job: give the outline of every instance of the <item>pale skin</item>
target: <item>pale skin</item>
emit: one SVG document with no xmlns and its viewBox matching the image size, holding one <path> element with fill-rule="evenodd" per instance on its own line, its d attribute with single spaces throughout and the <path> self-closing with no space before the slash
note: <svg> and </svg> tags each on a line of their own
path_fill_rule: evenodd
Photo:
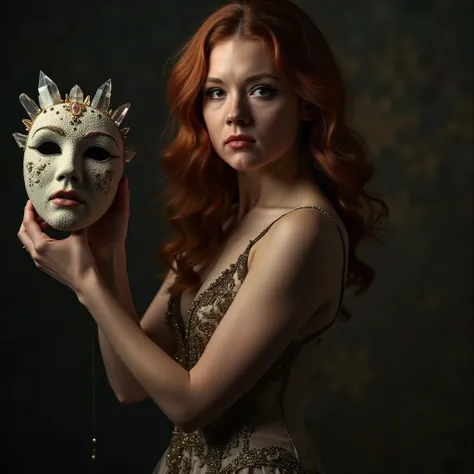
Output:
<svg viewBox="0 0 474 474">
<path fill-rule="evenodd" d="M 175 342 L 165 322 L 168 298 L 167 287 L 175 276 L 170 273 L 142 318 L 138 317 L 132 300 L 126 267 L 125 242 L 129 211 L 128 183 L 123 179 L 113 206 L 103 218 L 87 230 L 72 233 L 68 239 L 55 241 L 42 232 L 45 228 L 28 200 L 18 236 L 39 268 L 71 288 L 97 323 L 102 353 L 109 380 L 119 400 L 123 402 L 137 401 L 149 396 L 177 427 L 186 432 L 202 428 L 217 418 L 250 388 L 272 364 L 311 316 L 318 311 L 317 327 L 322 327 L 333 318 L 339 297 L 343 257 L 340 237 L 333 223 L 315 209 L 302 209 L 289 214 L 277 222 L 263 238 L 253 246 L 249 256 L 247 276 L 196 365 L 188 372 L 172 358 Z M 314 205 L 323 207 L 337 219 L 336 214 L 316 184 L 311 181 L 297 153 L 298 125 L 305 117 L 305 107 L 274 67 L 272 58 L 259 42 L 234 39 L 217 44 L 210 56 L 209 76 L 221 82 L 206 82 L 204 93 L 217 86 L 221 91 L 206 95 L 203 105 L 203 114 L 212 143 L 220 157 L 237 170 L 240 202 L 225 243 L 217 258 L 205 268 L 197 269 L 202 283 L 198 289 L 189 289 L 182 294 L 180 311 L 186 313 L 196 295 L 202 292 L 245 248 L 251 238 L 255 238 L 263 228 L 285 212 L 296 207 Z M 250 134 L 256 139 L 255 146 L 238 150 L 225 148 L 224 141 L 229 134 Z M 264 89 L 253 91 L 260 84 L 269 85 L 280 93 L 267 100 L 260 98 Z M 114 241 L 104 242 L 100 226 L 117 229 Z M 247 78 L 264 73 L 266 77 L 252 83 Z"/>
</svg>

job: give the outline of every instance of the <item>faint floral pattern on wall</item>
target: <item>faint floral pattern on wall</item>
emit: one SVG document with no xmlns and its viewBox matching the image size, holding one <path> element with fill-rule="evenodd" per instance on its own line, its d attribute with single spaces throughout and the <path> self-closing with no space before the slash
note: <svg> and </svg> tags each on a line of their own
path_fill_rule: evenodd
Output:
<svg viewBox="0 0 474 474">
<path fill-rule="evenodd" d="M 377 271 L 377 279 L 370 291 L 358 299 L 348 294 L 346 304 L 354 315 L 351 322 L 338 324 L 321 345 L 312 386 L 314 404 L 308 411 L 308 426 L 329 473 L 466 473 L 473 469 L 473 414 L 472 233 L 473 56 L 467 33 L 472 27 L 464 16 L 473 9 L 464 2 L 455 2 L 449 11 L 441 1 L 413 3 L 364 1 L 356 6 L 337 0 L 328 7 L 307 5 L 307 10 L 318 22 L 334 48 L 350 91 L 352 124 L 368 141 L 376 166 L 372 189 L 383 195 L 390 207 L 389 234 L 385 235 L 385 247 L 367 243 L 361 253 Z"/>
</svg>

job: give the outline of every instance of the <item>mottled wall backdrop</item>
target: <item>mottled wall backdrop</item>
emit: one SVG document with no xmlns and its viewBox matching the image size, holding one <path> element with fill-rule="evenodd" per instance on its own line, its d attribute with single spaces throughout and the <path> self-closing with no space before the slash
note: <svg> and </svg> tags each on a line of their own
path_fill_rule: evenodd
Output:
<svg viewBox="0 0 474 474">
<path fill-rule="evenodd" d="M 353 97 L 353 123 L 370 142 L 378 170 L 372 188 L 385 196 L 392 210 L 385 247 L 369 242 L 362 252 L 377 271 L 377 279 L 370 292 L 356 299 L 349 296 L 346 301 L 353 313 L 353 321 L 338 324 L 323 343 L 321 359 L 315 362 L 314 405 L 308 413 L 308 426 L 330 474 L 468 474 L 473 468 L 472 182 L 473 82 L 472 27 L 473 9 L 471 0 L 401 0 L 321 1 L 301 0 L 300 5 L 310 13 L 332 44 Z M 11 4 L 2 17 L 3 48 L 2 127 L 2 274 L 1 343 L 3 412 L 1 473 L 149 473 L 167 445 L 172 425 L 150 400 L 136 405 L 119 405 L 108 386 L 100 360 L 96 364 L 96 411 L 98 454 L 94 472 L 91 458 L 94 325 L 71 291 L 35 269 L 16 237 L 26 199 L 22 174 L 22 154 L 10 134 L 24 131 L 20 120 L 26 117 L 17 97 L 22 91 L 35 98 L 39 69 L 54 79 L 64 94 L 77 82 L 88 95 L 110 77 L 113 81 L 112 104 L 133 103 L 125 122 L 138 153 L 128 168 L 131 191 L 131 219 L 128 243 L 130 276 L 138 310 L 143 313 L 158 287 L 155 274 L 163 269 L 153 256 L 166 231 L 163 207 L 156 193 L 162 174 L 159 155 L 167 112 L 164 97 L 164 74 L 166 61 L 218 2 L 189 0 L 176 2 L 104 2 Z"/>
</svg>

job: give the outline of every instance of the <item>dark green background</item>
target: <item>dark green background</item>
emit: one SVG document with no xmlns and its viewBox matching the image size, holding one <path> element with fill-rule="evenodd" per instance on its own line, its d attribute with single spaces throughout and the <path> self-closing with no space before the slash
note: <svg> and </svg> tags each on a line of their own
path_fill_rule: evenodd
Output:
<svg viewBox="0 0 474 474">
<path fill-rule="evenodd" d="M 309 1 L 299 2 L 321 28 L 336 53 L 353 97 L 353 123 L 369 139 L 378 171 L 371 188 L 385 196 L 392 211 L 385 247 L 368 242 L 361 251 L 377 272 L 377 279 L 369 293 L 355 300 L 349 295 L 346 301 L 354 316 L 350 323 L 336 325 L 321 346 L 321 360 L 315 361 L 314 404 L 308 414 L 308 427 L 330 474 L 468 474 L 473 468 L 472 174 L 473 102 L 472 1 Z M 10 134 L 24 130 L 20 120 L 27 117 L 17 97 L 23 91 L 36 100 L 38 75 L 40 68 L 57 83 L 63 95 L 77 82 L 88 95 L 110 77 L 113 82 L 112 106 L 130 101 L 133 105 L 123 125 L 132 127 L 130 135 L 138 154 L 128 168 L 131 193 L 131 218 L 128 243 L 130 277 L 138 310 L 143 313 L 159 286 L 154 274 L 164 269 L 154 255 L 166 232 L 163 203 L 159 201 L 157 185 L 162 176 L 159 152 L 165 143 L 161 137 L 167 112 L 164 95 L 166 61 L 218 3 L 187 1 L 174 2 L 11 3 L 1 16 L 4 59 L 2 63 L 2 294 L 0 341 L 2 366 L 1 473 L 149 473 L 167 445 L 172 425 L 154 404 L 119 405 L 108 386 L 100 360 L 97 364 L 97 405 L 98 459 L 94 472 L 90 461 L 92 350 L 95 334 L 93 321 L 71 291 L 36 269 L 16 237 L 26 199 L 22 173 L 22 154 Z"/>
</svg>

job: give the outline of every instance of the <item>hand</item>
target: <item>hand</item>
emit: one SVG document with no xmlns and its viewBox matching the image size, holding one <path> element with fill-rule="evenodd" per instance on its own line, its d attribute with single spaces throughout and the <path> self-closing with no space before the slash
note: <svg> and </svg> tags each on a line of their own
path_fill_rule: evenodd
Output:
<svg viewBox="0 0 474 474">
<path fill-rule="evenodd" d="M 48 226 L 37 214 L 29 199 L 25 207 L 23 220 L 18 233 L 18 237 L 29 253 L 38 268 L 72 289 L 77 294 L 87 275 L 96 271 L 95 262 L 87 241 L 87 229 L 74 232 L 67 238 L 62 240 L 54 240 L 42 231 Z"/>
<path fill-rule="evenodd" d="M 115 252 L 124 250 L 128 227 L 128 222 L 130 213 L 129 208 L 129 203 L 130 197 L 129 192 L 128 181 L 124 174 L 119 184 L 115 198 L 112 204 L 105 214 L 95 223 L 88 227 L 87 236 L 89 247 L 97 263 L 109 262 Z"/>
</svg>

